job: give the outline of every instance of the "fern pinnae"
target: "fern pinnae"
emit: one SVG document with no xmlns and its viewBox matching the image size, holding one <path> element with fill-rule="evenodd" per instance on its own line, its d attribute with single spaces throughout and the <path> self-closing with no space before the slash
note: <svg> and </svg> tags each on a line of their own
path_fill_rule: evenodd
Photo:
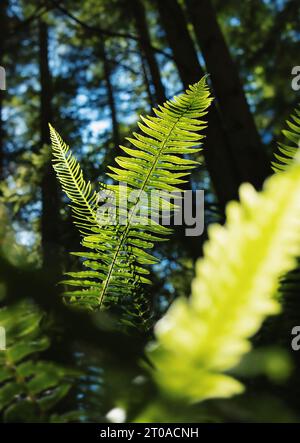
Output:
<svg viewBox="0 0 300 443">
<path fill-rule="evenodd" d="M 294 163 L 299 162 L 300 134 L 300 105 L 296 108 L 286 123 L 290 129 L 284 130 L 282 132 L 287 141 L 284 143 L 278 143 L 278 148 L 280 155 L 277 153 L 274 154 L 275 159 L 272 163 L 272 167 L 275 173 L 281 173 L 290 168 Z M 283 318 L 292 318 L 299 309 L 300 272 L 300 247 L 298 253 L 297 267 L 293 270 L 282 276 L 278 290 L 277 296 L 282 301 L 283 307 Z"/>
<path fill-rule="evenodd" d="M 153 110 L 159 117 L 141 117 L 144 124 L 139 123 L 140 130 L 150 137 L 144 136 L 134 133 L 134 138 L 129 138 L 129 141 L 137 148 L 153 156 L 152 160 L 144 156 L 144 160 L 149 159 L 150 166 L 145 177 L 140 185 L 136 203 L 137 205 L 143 192 L 148 190 L 149 183 L 166 148 L 172 134 L 183 138 L 192 139 L 194 143 L 199 141 L 201 137 L 197 133 L 188 132 L 183 129 L 179 128 L 179 123 L 184 114 L 188 115 L 189 109 L 192 109 L 195 100 L 197 100 L 197 91 L 191 102 L 188 101 L 188 106 L 185 105 L 185 100 L 184 96 L 175 98 L 173 103 L 168 101 L 163 108 L 162 106 L 160 111 Z M 127 238 L 131 228 L 133 215 L 135 211 L 133 207 L 131 213 L 128 219 L 127 225 L 121 237 L 119 245 L 116 251 L 103 287 L 100 301 L 102 301 L 108 286 L 116 260 L 121 249 Z M 120 181 L 124 180 L 124 170 L 128 173 L 128 169 L 138 175 L 139 173 L 132 163 L 127 163 L 127 167 L 122 165 L 122 161 L 119 157 L 115 160 L 123 169 L 110 167 L 114 174 L 109 173 L 108 175 Z M 197 86 L 201 84 L 205 89 L 201 91 L 203 95 L 202 112 L 206 109 L 210 101 L 208 92 L 205 88 L 203 79 L 198 85 L 191 87 L 187 94 L 190 95 L 197 90 Z M 192 125 L 190 120 L 189 130 L 199 130 L 200 123 Z M 179 110 L 178 115 L 173 116 L 172 111 L 175 107 L 175 103 Z M 173 157 L 174 170 L 179 162 L 179 158 Z M 158 168 L 160 173 L 161 181 L 164 182 L 163 168 Z M 178 183 L 184 183 L 184 180 L 178 178 L 178 173 L 175 179 Z M 184 162 L 188 165 L 192 165 L 197 163 L 188 160 Z M 179 148 L 178 153 L 188 152 L 183 148 Z M 173 185 L 168 190 L 179 191 Z M 129 151 L 134 159 L 137 152 Z M 132 185 L 132 180 L 127 180 L 128 186 Z M 172 173 L 169 173 L 168 179 L 172 177 Z M 178 127 L 177 133 L 175 135 L 175 129 Z M 120 147 L 126 152 L 126 148 Z M 200 150 L 194 149 L 193 152 Z M 200 116 L 198 111 L 197 117 Z M 181 172 L 180 176 L 184 175 Z M 202 121 L 202 127 L 204 126 Z"/>
<path fill-rule="evenodd" d="M 74 222 L 79 228 L 82 235 L 86 235 L 89 231 L 93 232 L 91 228 L 99 226 L 97 220 L 96 210 L 97 204 L 97 193 L 92 191 L 91 183 L 84 180 L 83 173 L 78 162 L 71 152 L 70 149 L 62 139 L 55 129 L 49 124 L 53 155 L 53 166 L 63 190 L 70 199 L 72 203 L 71 206 L 73 214 Z"/>
<path fill-rule="evenodd" d="M 278 149 L 279 153 L 275 152 L 274 156 L 275 160 L 271 164 L 274 172 L 280 172 L 286 170 L 293 162 L 295 158 L 298 154 L 300 145 L 300 107 L 298 107 L 286 122 L 289 129 L 283 130 L 282 133 L 285 137 L 286 141 L 282 143 L 278 143 Z"/>
<path fill-rule="evenodd" d="M 160 191 L 156 206 L 153 210 L 158 216 L 162 216 L 163 208 L 173 210 L 174 205 L 165 200 L 164 193 L 177 192 L 181 190 L 176 186 L 185 183 L 183 178 L 199 163 L 183 157 L 183 155 L 201 151 L 200 142 L 204 136 L 198 133 L 206 127 L 206 122 L 200 120 L 206 113 L 211 100 L 205 77 L 200 82 L 192 86 L 184 93 L 154 110 L 156 117 L 142 117 L 142 123 L 139 123 L 140 133 L 134 133 L 129 140 L 133 148 L 121 146 L 127 157 L 116 157 L 117 166 L 111 166 L 108 175 L 121 185 L 107 185 L 107 190 L 113 192 L 119 197 L 121 188 L 126 190 L 126 199 L 130 192 L 135 192 L 135 196 L 129 205 L 125 224 L 113 226 L 109 224 L 101 228 L 94 227 L 94 232 L 84 237 L 82 244 L 93 250 L 93 256 L 86 254 L 87 258 L 92 258 L 83 264 L 99 274 L 98 283 L 92 282 L 88 290 L 88 280 L 81 280 L 89 274 L 78 273 L 78 279 L 68 282 L 81 289 L 64 294 L 73 302 L 87 304 L 99 309 L 103 304 L 117 301 L 124 296 L 134 296 L 141 283 L 150 283 L 145 276 L 149 272 L 144 266 L 158 262 L 147 250 L 152 249 L 155 242 L 164 240 L 164 236 L 170 233 L 170 229 L 153 220 L 149 221 L 150 208 L 146 208 L 146 217 L 136 217 L 144 192 L 148 197 L 152 190 Z M 124 212 L 122 207 L 116 207 L 117 217 Z M 146 219 L 149 223 L 142 223 Z"/>
</svg>

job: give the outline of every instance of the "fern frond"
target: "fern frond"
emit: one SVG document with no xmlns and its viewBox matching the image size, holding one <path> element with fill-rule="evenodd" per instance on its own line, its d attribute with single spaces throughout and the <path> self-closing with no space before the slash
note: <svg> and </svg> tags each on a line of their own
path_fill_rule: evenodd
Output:
<svg viewBox="0 0 300 443">
<path fill-rule="evenodd" d="M 293 161 L 299 150 L 300 144 L 300 107 L 299 109 L 295 109 L 294 113 L 287 122 L 286 122 L 289 128 L 288 130 L 283 130 L 282 132 L 286 139 L 286 143 L 278 143 L 278 147 L 279 153 L 275 153 L 274 156 L 277 159 L 272 162 L 272 168 L 274 172 L 280 172 L 286 170 L 290 166 Z"/>
<path fill-rule="evenodd" d="M 54 128 L 49 124 L 53 156 L 53 166 L 63 190 L 72 202 L 71 206 L 75 224 L 83 235 L 93 232 L 94 228 L 99 228 L 97 221 L 97 215 L 96 211 L 97 207 L 97 194 L 94 190 L 93 192 L 91 183 L 84 180 L 83 173 L 78 162 L 68 147 Z"/>
<path fill-rule="evenodd" d="M 99 308 L 104 304 L 118 301 L 121 298 L 134 298 L 140 291 L 140 283 L 150 283 L 146 276 L 149 272 L 146 266 L 158 262 L 149 252 L 157 241 L 161 241 L 172 231 L 149 217 L 152 210 L 158 217 L 163 215 L 164 210 L 174 210 L 174 205 L 165 199 L 165 193 L 180 191 L 179 185 L 185 182 L 184 178 L 198 163 L 183 156 L 200 151 L 203 137 L 199 132 L 207 126 L 203 119 L 211 100 L 205 77 L 181 95 L 154 110 L 156 117 L 141 118 L 143 123 L 139 123 L 140 133 L 134 133 L 132 138 L 128 139 L 133 147 L 121 147 L 127 156 L 116 157 L 117 167 L 110 167 L 111 172 L 107 175 L 119 182 L 123 186 L 111 185 L 106 188 L 120 201 L 117 210 L 117 222 L 119 216 L 125 216 L 125 223 L 107 224 L 93 234 L 84 237 L 82 244 L 93 252 L 77 254 L 88 259 L 83 263 L 90 271 L 71 274 L 72 278 L 63 282 L 80 288 L 63 294 L 72 302 L 87 307 Z M 152 190 L 160 191 L 155 206 L 147 207 L 143 215 L 137 214 L 145 196 L 149 197 Z M 123 208 L 123 188 L 128 207 Z M 70 194 L 71 189 L 68 182 L 64 185 Z M 135 191 L 134 199 L 128 197 Z M 58 143 L 54 139 L 56 152 Z M 64 173 L 58 177 L 65 179 Z"/>
<path fill-rule="evenodd" d="M 282 322 L 281 322 L 283 334 L 286 339 L 286 330 L 290 330 L 297 322 L 297 314 L 299 311 L 300 301 L 299 297 L 300 285 L 300 249 L 298 252 L 298 261 L 296 269 L 288 273 L 282 277 L 278 290 L 278 297 L 282 303 L 283 309 Z M 289 143 L 289 145 L 279 144 L 279 149 L 282 155 L 274 154 L 278 161 L 272 163 L 274 172 L 278 173 L 290 167 L 295 161 L 299 161 L 300 133 L 300 108 L 294 110 L 294 115 L 292 115 L 287 123 L 289 127 L 289 131 L 282 131 Z"/>
<path fill-rule="evenodd" d="M 204 258 L 199 260 L 196 266 L 196 277 L 192 285 L 192 294 L 190 299 L 179 299 L 175 301 L 166 315 L 158 324 L 156 328 L 157 341 L 150 353 L 150 357 L 156 368 L 154 376 L 162 387 L 170 392 L 193 401 L 198 401 L 214 397 L 229 397 L 242 391 L 243 387 L 241 383 L 226 373 L 239 363 L 240 359 L 250 348 L 249 338 L 257 332 L 266 316 L 276 313 L 281 309 L 275 296 L 280 276 L 296 266 L 296 258 L 300 245 L 300 166 L 296 163 L 288 171 L 272 176 L 266 183 L 261 194 L 257 193 L 251 185 L 247 184 L 242 185 L 240 191 L 241 203 L 231 202 L 227 207 L 227 222 L 225 227 L 214 225 L 209 230 L 209 242 L 205 245 Z"/>
<path fill-rule="evenodd" d="M 50 344 L 49 340 L 41 331 L 40 325 L 43 315 L 33 304 L 27 301 L 23 301 L 13 306 L 0 308 L 0 326 L 4 328 L 6 333 L 6 350 L 0 352 L 0 414 L 5 422 L 29 421 L 36 420 L 44 421 L 49 419 L 52 408 L 65 397 L 74 382 L 75 371 L 67 369 L 53 362 L 43 361 L 38 358 L 41 352 L 47 349 Z"/>
</svg>

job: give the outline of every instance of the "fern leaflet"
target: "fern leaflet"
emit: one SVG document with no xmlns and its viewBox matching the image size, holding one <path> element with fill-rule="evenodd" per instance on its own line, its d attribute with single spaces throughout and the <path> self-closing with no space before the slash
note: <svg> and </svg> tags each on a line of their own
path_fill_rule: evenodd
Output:
<svg viewBox="0 0 300 443">
<path fill-rule="evenodd" d="M 68 146 L 63 141 L 60 136 L 50 124 L 49 125 L 53 156 L 53 166 L 63 190 L 72 202 L 71 206 L 75 223 L 82 234 L 87 234 L 93 232 L 93 228 L 98 227 L 96 214 L 97 198 L 97 194 L 94 190 L 93 192 L 91 183 L 84 180 L 83 173 L 78 162 L 71 152 Z"/>
<path fill-rule="evenodd" d="M 286 123 L 288 124 L 289 130 L 283 130 L 282 133 L 286 137 L 287 141 L 286 143 L 278 143 L 278 149 L 280 153 L 275 153 L 274 156 L 276 160 L 272 162 L 272 169 L 276 172 L 284 171 L 290 166 L 293 161 L 299 150 L 300 142 L 300 109 L 295 109 L 294 113 Z"/>
</svg>

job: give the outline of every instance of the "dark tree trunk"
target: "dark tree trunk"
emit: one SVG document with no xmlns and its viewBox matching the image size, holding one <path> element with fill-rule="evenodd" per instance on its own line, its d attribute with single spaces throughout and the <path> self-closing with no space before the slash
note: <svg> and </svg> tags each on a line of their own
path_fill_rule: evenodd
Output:
<svg viewBox="0 0 300 443">
<path fill-rule="evenodd" d="M 239 182 L 248 181 L 259 189 L 270 171 L 269 163 L 265 153 L 244 93 L 235 64 L 230 54 L 223 35 L 217 21 L 215 12 L 212 5 L 211 0 L 185 0 L 187 11 L 194 28 L 197 40 L 203 54 L 208 72 L 210 73 L 214 92 L 219 104 L 226 132 L 231 146 L 239 176 Z"/>
<path fill-rule="evenodd" d="M 59 198 L 56 178 L 50 160 L 44 168 L 41 186 L 42 202 L 41 227 L 41 237 L 43 260 L 43 266 L 49 275 L 55 276 L 59 271 Z M 49 68 L 48 51 L 48 32 L 47 25 L 43 22 L 39 20 L 39 65 L 41 90 L 40 95 L 40 137 L 41 147 L 50 144 L 48 122 L 52 122 L 51 97 L 51 77 Z"/>
<path fill-rule="evenodd" d="M 103 62 L 104 75 L 106 84 L 108 101 L 109 106 L 110 110 L 112 125 L 113 137 L 113 141 L 116 148 L 120 144 L 119 129 L 119 125 L 117 116 L 117 112 L 114 94 L 113 87 L 111 79 L 111 67 L 110 63 L 108 59 L 104 40 L 100 41 L 101 51 L 101 55 Z"/>
<path fill-rule="evenodd" d="M 130 4 L 139 40 L 140 49 L 147 62 L 148 66 L 155 92 L 156 104 L 162 104 L 166 99 L 164 86 L 163 86 L 157 61 L 153 50 L 151 46 L 151 41 L 148 27 L 146 17 L 145 9 L 143 4 L 141 0 L 131 0 Z"/>
<path fill-rule="evenodd" d="M 213 104 L 208 115 L 208 120 L 207 137 L 204 142 L 204 153 L 206 164 L 220 204 L 223 209 L 228 200 L 237 199 L 237 192 L 239 184 L 237 174 L 223 127 L 219 113 L 215 104 Z M 183 11 L 176 0 L 155 0 L 166 35 L 168 42 L 173 53 L 175 63 L 177 67 L 182 83 L 186 88 L 190 85 L 198 81 L 204 74 L 199 62 L 193 41 L 188 31 L 187 25 Z"/>
<path fill-rule="evenodd" d="M 194 44 L 188 30 L 184 14 L 177 0 L 155 0 L 159 13 L 166 35 L 169 44 L 172 50 L 175 62 L 181 79 L 185 87 L 198 81 L 204 74 L 199 63 Z"/>
<path fill-rule="evenodd" d="M 145 87 L 147 92 L 149 105 L 150 105 L 150 112 L 152 112 L 152 109 L 155 105 L 155 100 L 153 97 L 152 91 L 151 90 L 151 86 L 149 78 L 149 74 L 147 68 L 146 61 L 144 55 L 141 53 L 140 55 L 141 65 L 144 81 Z"/>
</svg>

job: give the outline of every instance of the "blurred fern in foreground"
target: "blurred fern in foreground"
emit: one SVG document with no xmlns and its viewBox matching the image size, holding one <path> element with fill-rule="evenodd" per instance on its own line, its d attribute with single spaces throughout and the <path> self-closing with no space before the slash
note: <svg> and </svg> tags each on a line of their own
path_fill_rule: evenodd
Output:
<svg viewBox="0 0 300 443">
<path fill-rule="evenodd" d="M 229 397 L 243 391 L 243 386 L 239 381 L 226 373 L 237 365 L 242 357 L 251 347 L 249 338 L 258 331 L 266 316 L 278 313 L 280 309 L 279 302 L 274 298 L 280 276 L 293 268 L 300 248 L 300 165 L 295 165 L 288 171 L 271 177 L 266 183 L 262 193 L 258 193 L 248 184 L 242 185 L 240 191 L 241 203 L 231 202 L 227 208 L 227 226 L 212 226 L 209 231 L 209 241 L 206 245 L 204 259 L 198 261 L 196 268 L 196 277 L 192 286 L 192 294 L 189 300 L 181 298 L 175 301 L 166 315 L 158 324 L 156 328 L 157 341 L 150 351 L 150 357 L 156 368 L 153 374 L 160 386 L 170 393 L 194 401 L 198 401 L 214 397 Z"/>
</svg>

